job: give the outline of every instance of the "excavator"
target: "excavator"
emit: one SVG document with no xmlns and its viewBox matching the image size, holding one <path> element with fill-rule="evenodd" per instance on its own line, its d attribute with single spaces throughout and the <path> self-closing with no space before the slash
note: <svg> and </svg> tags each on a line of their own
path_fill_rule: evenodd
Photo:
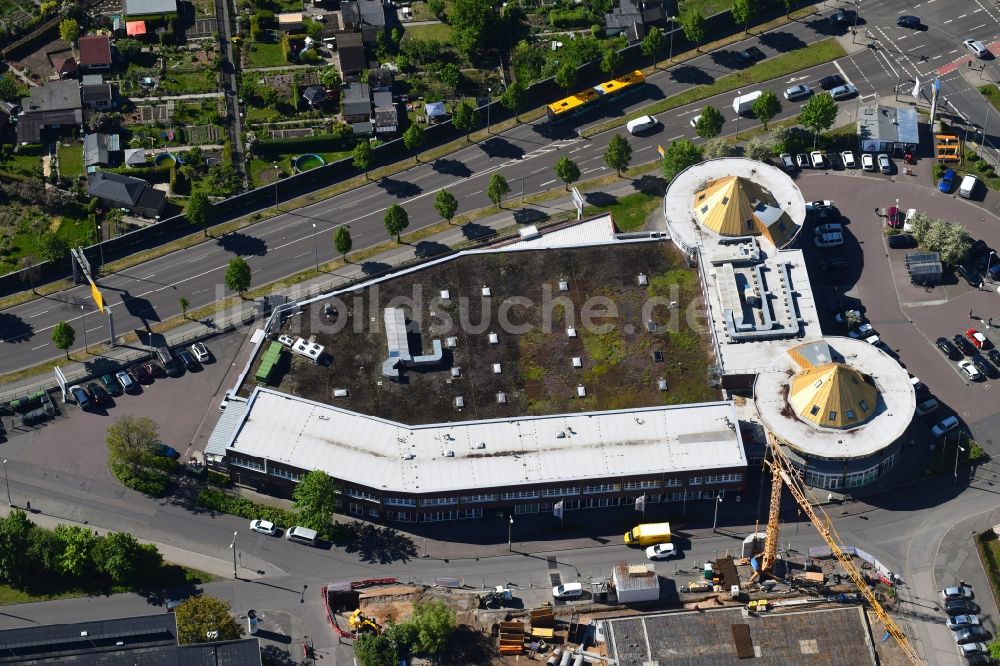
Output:
<svg viewBox="0 0 1000 666">
<path fill-rule="evenodd" d="M 347 617 L 351 631 L 356 635 L 364 634 L 368 633 L 373 634 L 380 634 L 382 630 L 381 626 L 372 617 L 364 615 L 361 609 L 357 609 Z"/>
</svg>

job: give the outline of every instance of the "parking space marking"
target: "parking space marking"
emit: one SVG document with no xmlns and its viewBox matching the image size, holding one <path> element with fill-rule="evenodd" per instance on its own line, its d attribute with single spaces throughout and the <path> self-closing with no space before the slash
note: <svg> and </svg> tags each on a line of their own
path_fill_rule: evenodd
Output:
<svg viewBox="0 0 1000 666">
<path fill-rule="evenodd" d="M 984 27 L 989 24 L 985 23 L 978 26 L 976 26 L 970 29 L 971 30 L 976 30 Z"/>
<path fill-rule="evenodd" d="M 965 14 L 964 14 L 957 17 L 959 20 L 967 17 L 969 15 Z"/>
<path fill-rule="evenodd" d="M 948 20 L 943 22 L 943 24 L 947 24 L 951 23 L 954 19 L 950 19 Z"/>
</svg>

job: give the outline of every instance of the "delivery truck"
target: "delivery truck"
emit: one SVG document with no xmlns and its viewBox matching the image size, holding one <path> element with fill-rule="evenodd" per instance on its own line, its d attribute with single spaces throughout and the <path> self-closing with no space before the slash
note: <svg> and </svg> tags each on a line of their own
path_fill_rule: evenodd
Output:
<svg viewBox="0 0 1000 666">
<path fill-rule="evenodd" d="M 763 91 L 757 91 L 736 97 L 733 101 L 733 108 L 734 112 L 740 115 L 744 115 L 750 113 L 753 105 L 756 100 L 761 97 Z"/>
<path fill-rule="evenodd" d="M 624 535 L 624 543 L 628 546 L 644 547 L 657 544 L 670 542 L 671 538 L 670 524 L 667 522 L 661 523 L 641 524 L 636 526 Z"/>
</svg>

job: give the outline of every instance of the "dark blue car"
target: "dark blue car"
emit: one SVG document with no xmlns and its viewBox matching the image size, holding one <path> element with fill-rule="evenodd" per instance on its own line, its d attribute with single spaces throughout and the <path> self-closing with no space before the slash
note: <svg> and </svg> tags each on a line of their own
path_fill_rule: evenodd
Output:
<svg viewBox="0 0 1000 666">
<path fill-rule="evenodd" d="M 950 193 L 953 187 L 955 176 L 956 175 L 953 169 L 947 169 L 943 175 L 939 183 L 938 188 L 942 193 Z"/>
</svg>

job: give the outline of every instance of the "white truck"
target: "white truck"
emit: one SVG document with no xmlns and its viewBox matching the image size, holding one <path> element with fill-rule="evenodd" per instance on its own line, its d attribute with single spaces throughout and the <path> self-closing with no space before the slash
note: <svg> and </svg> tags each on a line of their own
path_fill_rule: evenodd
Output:
<svg viewBox="0 0 1000 666">
<path fill-rule="evenodd" d="M 757 91 L 739 96 L 734 98 L 732 107 L 735 113 L 742 115 L 750 113 L 753 103 L 762 96 L 763 91 Z"/>
</svg>

